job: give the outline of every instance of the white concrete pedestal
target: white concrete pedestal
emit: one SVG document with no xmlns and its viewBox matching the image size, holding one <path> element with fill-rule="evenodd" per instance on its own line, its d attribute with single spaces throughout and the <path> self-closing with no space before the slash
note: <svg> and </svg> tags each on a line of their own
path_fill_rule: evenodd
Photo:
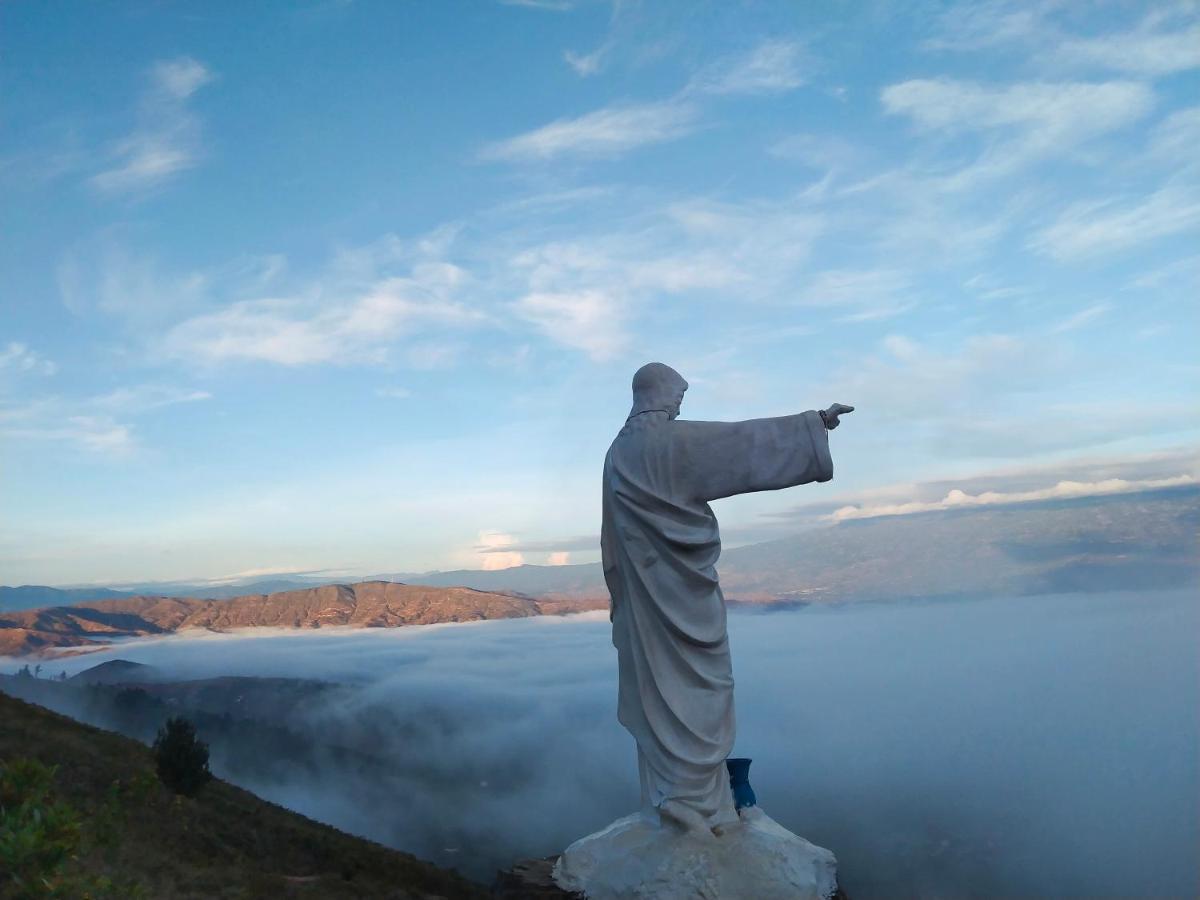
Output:
<svg viewBox="0 0 1200 900">
<path fill-rule="evenodd" d="M 828 900 L 836 890 L 836 861 L 833 854 L 784 829 L 756 806 L 741 810 L 741 822 L 722 829 L 721 835 L 685 833 L 669 825 L 660 827 L 656 816 L 639 813 L 620 819 L 602 830 L 572 843 L 563 853 L 554 869 L 554 880 L 561 888 L 582 893 L 590 900 L 792 900 Z"/>
</svg>

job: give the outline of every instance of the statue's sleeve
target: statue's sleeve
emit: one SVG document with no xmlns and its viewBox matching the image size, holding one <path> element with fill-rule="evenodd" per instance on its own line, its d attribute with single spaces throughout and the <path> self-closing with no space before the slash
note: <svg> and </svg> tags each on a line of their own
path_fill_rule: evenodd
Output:
<svg viewBox="0 0 1200 900">
<path fill-rule="evenodd" d="M 809 411 L 796 415 L 731 422 L 675 421 L 671 441 L 674 473 L 685 485 L 692 496 L 706 501 L 739 494 L 784 488 L 805 483 L 829 481 L 834 474 L 827 433 L 818 412 Z"/>
<path fill-rule="evenodd" d="M 603 576 L 610 595 L 610 622 L 614 619 L 616 607 L 619 599 L 620 587 L 617 575 L 617 556 L 608 489 L 606 484 L 606 488 L 603 492 L 601 542 L 601 556 Z M 608 463 L 606 459 L 604 474 L 606 482 L 610 476 Z"/>
</svg>

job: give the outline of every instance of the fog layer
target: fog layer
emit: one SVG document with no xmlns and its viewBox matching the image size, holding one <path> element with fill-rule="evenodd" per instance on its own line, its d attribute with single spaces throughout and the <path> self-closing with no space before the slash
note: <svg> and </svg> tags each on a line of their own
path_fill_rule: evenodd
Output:
<svg viewBox="0 0 1200 900">
<path fill-rule="evenodd" d="M 1199 887 L 1195 849 L 1200 842 L 1198 758 L 1200 604 L 1192 591 L 1142 594 L 1070 595 L 953 603 L 853 606 L 730 616 L 738 716 L 737 754 L 754 758 L 751 779 L 763 808 L 788 828 L 837 853 L 843 887 L 855 898 L 1040 896 L 1053 897 L 1195 896 Z M 45 666 L 69 674 L 115 657 L 150 663 L 177 677 L 281 675 L 336 680 L 346 687 L 289 718 L 288 727 L 315 745 L 339 744 L 353 753 L 324 752 L 318 766 L 248 766 L 213 744 L 213 768 L 270 800 L 486 880 L 518 858 L 548 855 L 635 808 L 638 799 L 634 745 L 615 720 L 616 662 L 605 614 L 404 629 L 192 636 L 126 643 L 109 651 Z"/>
</svg>

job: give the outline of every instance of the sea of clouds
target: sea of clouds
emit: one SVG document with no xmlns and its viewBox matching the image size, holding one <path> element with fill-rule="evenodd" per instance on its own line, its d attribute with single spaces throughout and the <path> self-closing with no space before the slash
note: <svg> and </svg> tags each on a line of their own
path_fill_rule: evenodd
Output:
<svg viewBox="0 0 1200 900">
<path fill-rule="evenodd" d="M 754 758 L 751 779 L 763 808 L 786 827 L 837 853 L 843 887 L 854 897 L 1184 897 L 1200 890 L 1195 849 L 1200 845 L 1200 600 L 1191 592 L 1048 596 L 951 603 L 864 605 L 730 615 L 739 729 L 735 754 Z M 325 821 L 485 879 L 519 858 L 547 856 L 637 807 L 635 745 L 615 720 L 616 664 L 605 613 L 578 616 L 397 629 L 188 635 L 136 642 L 46 666 L 70 674 L 115 656 L 155 665 L 175 676 L 283 675 L 334 680 L 346 687 L 289 725 L 302 733 L 395 763 L 383 773 L 344 754 L 327 753 L 319 765 L 236 778 L 237 766 L 213 746 L 213 766 L 263 796 Z"/>
</svg>

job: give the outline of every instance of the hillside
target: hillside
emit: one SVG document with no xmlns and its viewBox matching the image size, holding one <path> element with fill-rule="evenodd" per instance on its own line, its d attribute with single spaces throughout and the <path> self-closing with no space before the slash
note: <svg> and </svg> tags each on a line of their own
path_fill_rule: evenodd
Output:
<svg viewBox="0 0 1200 900">
<path fill-rule="evenodd" d="M 461 588 L 429 587 L 383 582 L 367 582 L 351 585 L 342 584 L 219 600 L 141 596 L 61 607 L 20 611 L 0 615 L 0 655 L 19 656 L 52 648 L 96 646 L 120 638 L 165 634 L 190 628 L 218 630 L 252 627 L 316 628 L 326 626 L 385 627 L 523 617 L 567 611 L 559 604 L 549 604 L 545 609 L 532 599 Z"/>
<path fill-rule="evenodd" d="M 80 870 L 138 884 L 144 897 L 165 900 L 177 898 L 390 898 L 394 900 L 486 897 L 486 891 L 464 879 L 411 856 L 341 832 L 279 807 L 222 781 L 214 780 L 194 799 L 176 798 L 157 782 L 150 750 L 136 741 L 83 724 L 0 693 L 0 762 L 29 757 L 55 767 L 58 798 L 79 810 L 84 828 Z"/>
</svg>

